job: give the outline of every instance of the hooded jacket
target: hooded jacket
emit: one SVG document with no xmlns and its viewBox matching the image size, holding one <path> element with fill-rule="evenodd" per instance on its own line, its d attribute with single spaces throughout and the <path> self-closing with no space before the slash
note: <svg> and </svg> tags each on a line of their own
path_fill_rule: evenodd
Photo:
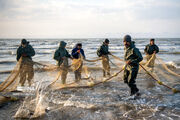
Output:
<svg viewBox="0 0 180 120">
<path fill-rule="evenodd" d="M 54 57 L 55 60 L 58 61 L 58 65 L 60 66 L 63 62 L 63 59 L 61 58 L 66 57 L 70 58 L 71 56 L 68 52 L 65 47 L 67 43 L 63 41 L 61 41 L 59 47 L 55 52 Z"/>
<path fill-rule="evenodd" d="M 104 44 L 106 43 L 103 43 L 98 50 L 100 51 L 98 51 L 99 53 L 98 57 L 99 55 L 99 57 L 103 55 L 108 55 L 109 53 L 109 46 L 107 45 Z"/>
<path fill-rule="evenodd" d="M 85 60 L 85 56 L 84 51 L 83 49 L 78 49 L 77 46 L 77 44 L 74 49 L 73 49 L 71 54 L 73 58 L 78 59 L 80 56 L 80 54 L 76 51 L 80 50 L 80 52 L 84 58 Z"/>
<path fill-rule="evenodd" d="M 35 52 L 33 48 L 29 43 L 28 41 L 26 47 L 22 47 L 22 46 L 21 44 L 17 50 L 17 54 L 16 58 L 18 62 L 19 60 L 23 54 L 27 55 L 25 56 L 31 59 L 33 58 L 31 57 L 35 55 Z"/>
<path fill-rule="evenodd" d="M 130 64 L 128 65 L 127 66 L 131 68 L 139 68 L 139 61 L 140 63 L 143 59 L 143 58 L 138 48 L 136 48 L 134 44 L 136 42 L 132 41 L 130 47 L 126 48 L 125 46 L 125 53 L 124 60 L 126 61 L 130 61 Z"/>
<path fill-rule="evenodd" d="M 159 52 L 159 48 L 156 44 L 152 45 L 148 44 L 148 46 L 147 44 L 144 50 L 145 53 L 151 55 L 154 53 L 155 50 L 157 54 Z"/>
</svg>

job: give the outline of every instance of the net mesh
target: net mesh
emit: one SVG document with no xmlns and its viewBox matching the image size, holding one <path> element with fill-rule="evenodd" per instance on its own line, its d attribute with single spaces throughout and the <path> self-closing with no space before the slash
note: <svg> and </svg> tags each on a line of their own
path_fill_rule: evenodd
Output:
<svg viewBox="0 0 180 120">
<path fill-rule="evenodd" d="M 48 102 L 43 98 L 46 98 L 47 94 L 44 94 L 44 91 L 48 91 L 60 89 L 81 88 L 89 88 L 100 84 L 109 81 L 118 76 L 120 76 L 121 77 L 117 78 L 122 80 L 124 62 L 122 59 L 114 55 L 110 55 L 109 58 L 112 65 L 111 70 L 112 73 L 110 77 L 104 79 L 100 75 L 95 76 L 97 72 L 102 71 L 103 69 L 101 65 L 101 62 L 102 58 L 98 58 L 94 60 L 89 60 L 80 58 L 72 60 L 72 64 L 68 66 L 68 72 L 71 73 L 79 69 L 83 63 L 82 72 L 84 76 L 81 81 L 77 83 L 72 80 L 74 78 L 68 78 L 67 80 L 67 84 L 63 85 L 59 83 L 63 68 L 61 66 L 59 67 L 55 65 L 49 64 L 44 64 L 32 61 L 33 60 L 27 59 L 20 59 L 12 71 L 4 82 L 0 84 L 0 91 L 3 92 L 8 92 L 16 90 L 19 84 L 20 85 L 21 84 L 20 79 L 20 74 L 22 74 L 22 69 L 28 69 L 26 70 L 31 69 L 27 66 L 33 66 L 31 65 L 35 66 L 33 67 L 35 74 L 34 80 L 32 81 L 35 87 L 35 96 L 31 97 L 26 97 L 23 103 L 20 107 L 15 116 L 15 117 L 20 118 L 25 118 L 36 117 L 41 115 L 45 113 L 45 109 L 50 106 Z M 144 74 L 147 79 L 147 83 L 152 87 L 156 86 L 156 84 L 152 77 L 146 74 L 148 70 L 148 72 L 157 80 L 160 81 L 170 84 L 168 85 L 172 85 L 179 82 L 179 78 L 180 76 L 177 72 L 176 74 L 174 67 L 173 69 L 165 64 L 158 56 L 154 55 L 152 55 L 147 62 L 146 58 L 140 63 L 147 71 L 146 71 L 140 67 L 139 72 L 140 74 Z M 45 85 L 44 82 L 45 78 L 49 80 L 48 81 Z M 42 77 L 36 77 L 40 75 L 42 75 Z M 29 115 L 33 113 L 33 116 Z M 26 65 L 24 68 L 21 66 L 23 66 Z M 160 82 L 158 83 L 161 84 Z M 173 83 L 171 84 L 168 83 Z"/>
<path fill-rule="evenodd" d="M 23 76 L 27 77 L 24 79 L 28 79 L 29 76 L 32 76 L 33 78 L 33 75 L 28 75 L 23 74 L 24 70 L 26 72 L 32 72 L 31 67 L 29 67 L 34 65 L 34 72 L 44 72 L 47 74 L 46 75 L 50 76 L 55 79 L 53 80 L 52 81 L 50 85 L 54 84 L 55 82 L 59 80 L 62 74 L 63 68 L 61 67 L 57 67 L 56 65 L 48 64 L 45 65 L 37 62 L 35 62 L 29 59 L 23 59 L 21 58 L 17 63 L 13 70 L 12 71 L 4 82 L 0 84 L 0 91 L 3 92 L 8 92 L 16 90 L 17 86 L 23 82 L 25 82 L 26 81 L 21 81 L 22 76 Z M 147 71 L 151 72 L 152 75 L 158 80 L 160 80 L 161 79 L 156 76 L 160 76 L 166 80 L 174 80 L 174 76 L 178 78 L 180 77 L 180 75 L 175 72 L 166 65 L 165 62 L 154 54 L 150 56 L 146 56 L 146 58 L 149 57 L 149 61 L 143 60 L 141 63 Z M 93 60 L 82 59 L 82 57 L 78 58 L 80 59 L 74 59 L 73 58 L 72 63 L 69 67 L 68 65 L 68 71 L 74 71 L 78 70 L 83 63 L 84 62 L 92 62 L 97 63 L 97 62 L 102 60 L 102 58 L 100 58 Z M 102 67 L 88 67 L 87 65 L 83 65 L 82 69 L 82 73 L 83 73 L 85 77 L 84 79 L 91 78 L 91 72 L 88 70 L 102 70 Z M 114 59 L 113 62 L 110 60 L 110 63 L 116 67 L 114 68 L 122 68 L 123 64 L 124 66 L 123 60 L 118 57 L 112 54 L 110 59 L 112 58 Z M 144 72 L 140 66 L 139 73 Z M 155 61 L 156 59 L 156 63 Z M 153 72 L 152 70 L 153 68 Z"/>
</svg>

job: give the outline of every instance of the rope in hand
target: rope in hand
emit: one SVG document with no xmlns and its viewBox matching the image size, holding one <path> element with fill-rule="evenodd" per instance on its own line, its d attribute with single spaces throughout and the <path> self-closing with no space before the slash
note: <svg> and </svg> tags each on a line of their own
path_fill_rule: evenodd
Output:
<svg viewBox="0 0 180 120">
<path fill-rule="evenodd" d="M 148 71 L 140 64 L 140 66 L 144 69 L 147 74 L 153 78 L 153 80 L 155 80 L 158 84 L 163 86 L 173 91 L 173 93 L 179 93 L 180 91 L 165 84 L 159 80 L 158 80 Z"/>
</svg>

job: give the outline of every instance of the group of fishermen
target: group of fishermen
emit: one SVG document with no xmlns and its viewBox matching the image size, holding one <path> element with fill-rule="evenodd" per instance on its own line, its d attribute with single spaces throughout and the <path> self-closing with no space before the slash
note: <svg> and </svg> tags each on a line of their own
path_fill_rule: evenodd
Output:
<svg viewBox="0 0 180 120">
<path fill-rule="evenodd" d="M 125 66 L 123 80 L 124 78 L 124 83 L 125 83 L 129 86 L 130 90 L 130 95 L 132 96 L 134 95 L 139 96 L 139 90 L 136 85 L 136 79 L 138 72 L 139 68 L 139 64 L 143 59 L 142 55 L 138 48 L 135 47 L 135 43 L 132 39 L 130 35 L 126 35 L 123 39 L 125 53 L 124 56 L 124 60 L 126 64 Z M 68 72 L 68 66 L 69 66 L 68 62 L 68 58 L 73 59 L 80 59 L 78 58 L 86 59 L 84 51 L 82 48 L 82 44 L 78 43 L 72 51 L 71 55 L 66 49 L 67 42 L 61 41 L 59 47 L 55 52 L 54 54 L 54 58 L 58 63 L 58 65 L 61 69 L 61 78 L 62 84 L 66 84 L 66 80 Z M 105 40 L 102 45 L 101 45 L 97 51 L 97 55 L 102 58 L 103 76 L 105 77 L 110 75 L 109 55 L 113 55 L 109 51 L 109 45 L 110 41 L 106 38 Z M 19 61 L 21 57 L 23 61 L 23 59 L 28 59 L 32 60 L 32 56 L 34 56 L 35 52 L 33 48 L 26 39 L 22 39 L 21 44 L 18 49 L 17 52 L 17 61 Z M 21 66 L 20 67 L 20 83 L 23 87 L 26 80 L 27 78 L 29 85 L 30 86 L 31 86 L 33 77 L 34 75 L 33 64 L 29 64 L 25 62 L 22 62 Z M 159 48 L 158 47 L 155 43 L 155 39 L 150 39 L 150 43 L 145 47 L 144 51 L 146 55 L 147 61 L 149 61 L 153 55 L 159 52 Z M 74 71 L 75 77 L 75 81 L 77 82 L 81 80 L 81 74 L 83 63 L 82 63 L 78 69 Z M 148 66 L 153 68 L 154 66 L 154 60 L 152 60 L 150 65 Z"/>
</svg>

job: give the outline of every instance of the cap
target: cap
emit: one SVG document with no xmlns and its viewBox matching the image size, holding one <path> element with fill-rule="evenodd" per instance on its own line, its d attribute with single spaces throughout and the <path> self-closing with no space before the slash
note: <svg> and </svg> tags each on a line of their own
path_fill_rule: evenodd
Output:
<svg viewBox="0 0 180 120">
<path fill-rule="evenodd" d="M 150 41 L 155 41 L 155 39 L 153 38 L 151 38 Z"/>
<path fill-rule="evenodd" d="M 103 42 L 108 43 L 110 42 L 109 39 L 104 39 L 106 40 Z"/>
<path fill-rule="evenodd" d="M 125 35 L 123 39 L 123 42 L 127 41 L 125 42 L 131 42 L 131 36 L 129 35 Z"/>
<path fill-rule="evenodd" d="M 82 43 L 77 43 L 77 46 L 82 46 Z"/>
<path fill-rule="evenodd" d="M 22 39 L 21 42 L 21 44 L 27 44 L 27 40 L 26 39 Z"/>
</svg>

